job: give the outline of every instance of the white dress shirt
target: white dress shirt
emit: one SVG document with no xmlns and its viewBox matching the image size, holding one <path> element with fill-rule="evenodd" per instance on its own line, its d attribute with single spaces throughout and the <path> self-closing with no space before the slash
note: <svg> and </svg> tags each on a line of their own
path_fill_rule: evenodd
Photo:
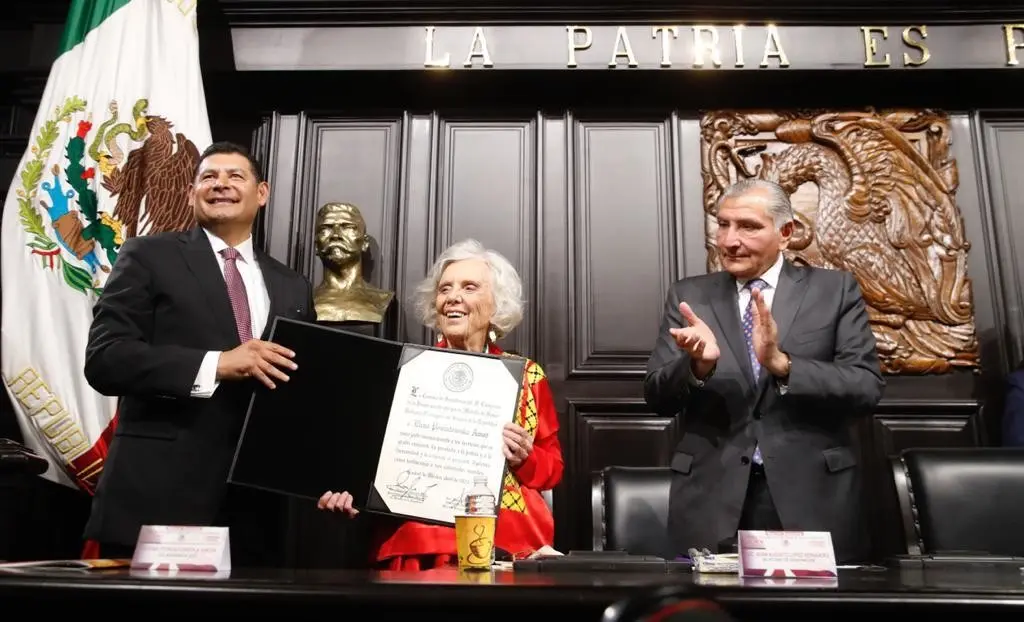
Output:
<svg viewBox="0 0 1024 622">
<path fill-rule="evenodd" d="M 762 288 L 761 292 L 765 302 L 766 307 L 771 311 L 775 293 L 776 292 L 784 259 L 784 255 L 780 252 L 776 262 L 763 274 L 759 278 L 765 282 L 768 286 Z M 741 322 L 744 316 L 751 297 L 751 291 L 744 287 L 749 280 L 742 280 L 736 279 L 736 285 L 738 296 L 739 311 Z"/>
<path fill-rule="evenodd" d="M 246 288 L 252 330 L 254 338 L 260 338 L 266 326 L 270 308 L 269 294 L 262 273 L 254 254 L 252 238 L 250 237 L 234 248 L 241 254 L 235 262 Z M 221 351 L 209 351 L 204 358 L 193 385 L 191 395 L 195 397 L 207 398 L 212 396 L 219 384 L 216 378 L 216 371 Z M 223 277 L 226 264 L 220 251 L 229 247 L 224 241 L 204 229 Z"/>
</svg>

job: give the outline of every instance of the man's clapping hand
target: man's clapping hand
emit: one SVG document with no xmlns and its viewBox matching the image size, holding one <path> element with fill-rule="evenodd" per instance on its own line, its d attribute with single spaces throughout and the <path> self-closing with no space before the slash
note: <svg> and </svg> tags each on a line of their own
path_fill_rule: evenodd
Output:
<svg viewBox="0 0 1024 622">
<path fill-rule="evenodd" d="M 221 354 L 218 361 L 216 377 L 219 380 L 237 380 L 253 377 L 271 389 L 276 388 L 275 380 L 286 383 L 290 378 L 282 369 L 294 371 L 297 367 L 293 360 L 295 353 L 288 349 L 275 343 L 253 339 L 231 350 Z"/>
<path fill-rule="evenodd" d="M 763 293 L 755 288 L 752 292 L 752 298 L 754 302 L 753 313 L 753 322 L 752 343 L 755 355 L 761 365 L 769 371 L 773 376 L 782 377 L 788 375 L 788 368 L 790 364 L 788 355 L 780 351 L 778 341 L 778 327 L 764 299 Z"/>
<path fill-rule="evenodd" d="M 670 332 L 674 338 L 679 348 L 688 353 L 691 359 L 691 368 L 695 376 L 700 379 L 705 378 L 714 368 L 720 356 L 720 351 L 714 334 L 708 326 L 695 314 L 687 303 L 683 302 L 679 304 L 679 312 L 688 325 L 684 328 L 671 328 Z"/>
</svg>

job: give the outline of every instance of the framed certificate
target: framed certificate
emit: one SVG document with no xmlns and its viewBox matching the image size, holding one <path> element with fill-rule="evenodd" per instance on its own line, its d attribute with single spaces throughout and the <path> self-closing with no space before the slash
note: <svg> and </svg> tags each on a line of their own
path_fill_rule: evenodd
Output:
<svg viewBox="0 0 1024 622">
<path fill-rule="evenodd" d="M 475 475 L 486 475 L 491 492 L 500 496 L 505 469 L 503 426 L 514 419 L 519 405 L 525 359 L 399 343 L 336 328 L 279 318 L 273 326 L 271 340 L 293 350 L 298 368 L 274 391 L 260 386 L 252 397 L 229 476 L 231 482 L 315 500 L 326 491 L 350 491 L 359 510 L 451 526 Z"/>
</svg>

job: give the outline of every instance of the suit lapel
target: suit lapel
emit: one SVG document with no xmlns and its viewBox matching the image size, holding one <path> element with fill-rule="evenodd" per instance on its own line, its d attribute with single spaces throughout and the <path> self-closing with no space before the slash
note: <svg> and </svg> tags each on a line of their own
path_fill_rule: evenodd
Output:
<svg viewBox="0 0 1024 622">
<path fill-rule="evenodd" d="M 807 283 L 805 279 L 805 270 L 786 261 L 784 261 L 780 275 L 777 290 L 773 299 L 772 308 L 772 314 L 777 326 L 777 342 L 782 345 L 788 335 L 804 298 L 807 288 Z"/>
<path fill-rule="evenodd" d="M 199 285 L 199 290 L 206 298 L 211 308 L 213 320 L 231 347 L 239 345 L 238 333 L 225 281 L 208 239 L 202 229 L 197 227 L 182 237 L 186 262 Z"/>
<path fill-rule="evenodd" d="M 726 343 L 733 353 L 749 386 L 753 387 L 752 370 L 748 355 L 738 308 L 738 296 L 733 277 L 728 273 L 723 271 L 711 295 L 710 303 Z"/>
<path fill-rule="evenodd" d="M 254 252 L 266 286 L 270 303 L 265 327 L 263 333 L 259 338 L 267 341 L 273 328 L 273 318 L 286 315 L 286 283 L 284 278 L 265 253 L 257 249 Z"/>
</svg>

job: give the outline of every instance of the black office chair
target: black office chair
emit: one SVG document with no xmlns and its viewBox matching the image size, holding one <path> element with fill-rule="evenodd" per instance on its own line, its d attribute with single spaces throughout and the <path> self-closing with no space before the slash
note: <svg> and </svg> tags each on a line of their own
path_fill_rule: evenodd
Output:
<svg viewBox="0 0 1024 622">
<path fill-rule="evenodd" d="M 1024 532 L 1020 528 L 1020 517 L 1024 515 L 1024 448 L 985 447 L 981 448 L 934 448 L 908 449 L 892 460 L 892 469 L 906 541 L 907 554 L 914 556 L 935 554 L 966 553 L 1006 556 L 1024 556 Z"/>
<path fill-rule="evenodd" d="M 676 555 L 669 539 L 667 528 L 671 471 L 668 467 L 637 467 L 611 466 L 594 473 L 592 483 L 593 550 L 598 551 L 608 550 L 621 551 L 636 555 L 655 555 L 672 560 Z"/>
</svg>

